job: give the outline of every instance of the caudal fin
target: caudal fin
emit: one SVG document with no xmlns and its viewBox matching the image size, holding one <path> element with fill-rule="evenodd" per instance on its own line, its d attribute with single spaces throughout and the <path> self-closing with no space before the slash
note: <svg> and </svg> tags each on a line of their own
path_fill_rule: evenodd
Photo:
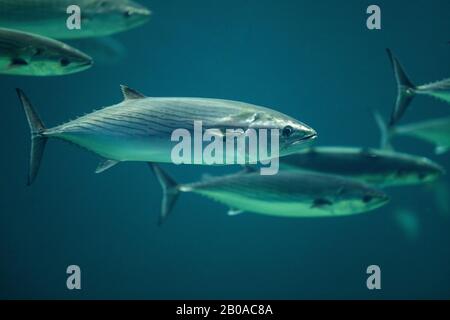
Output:
<svg viewBox="0 0 450 320">
<path fill-rule="evenodd" d="M 172 210 L 180 192 L 177 183 L 166 173 L 157 165 L 149 162 L 149 165 L 152 170 L 160 183 L 163 190 L 163 194 L 161 210 L 159 221 L 159 226 L 163 223 Z"/>
<path fill-rule="evenodd" d="M 29 167 L 28 180 L 27 185 L 30 186 L 34 181 L 38 173 L 41 161 L 47 140 L 47 137 L 43 136 L 43 132 L 46 130 L 45 126 L 34 109 L 30 101 L 25 94 L 21 89 L 16 89 L 19 98 L 27 118 L 30 129 L 31 135 L 31 143 L 30 162 Z"/>
<path fill-rule="evenodd" d="M 392 65 L 398 89 L 396 102 L 390 118 L 389 127 L 393 127 L 401 118 L 410 104 L 415 95 L 415 91 L 416 87 L 409 79 L 401 65 L 399 61 L 392 53 L 390 49 L 387 49 L 387 52 Z"/>
<path fill-rule="evenodd" d="M 377 110 L 373 111 L 373 112 L 375 120 L 380 131 L 380 148 L 383 149 L 389 149 L 387 150 L 393 149 L 393 148 L 390 142 L 391 137 L 393 130 L 393 128 L 388 128 L 383 118 Z"/>
</svg>

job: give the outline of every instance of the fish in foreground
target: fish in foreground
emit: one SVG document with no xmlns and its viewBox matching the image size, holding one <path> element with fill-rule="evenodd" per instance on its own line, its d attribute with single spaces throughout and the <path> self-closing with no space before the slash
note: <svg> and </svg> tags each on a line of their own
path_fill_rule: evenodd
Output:
<svg viewBox="0 0 450 320">
<path fill-rule="evenodd" d="M 9 29 L 0 28 L 0 73 L 12 75 L 31 76 L 53 76 L 70 74 L 82 71 L 91 67 L 93 63 L 92 58 L 78 50 L 66 44 L 52 39 L 37 35 Z"/>
<path fill-rule="evenodd" d="M 2 27 L 40 34 L 51 38 L 60 39 L 69 39 L 107 36 L 128 30 L 142 25 L 149 20 L 151 13 L 147 8 L 131 0 L 78 0 L 76 1 L 68 0 L 0 0 L 0 19 Z M 67 20 L 70 16 L 67 12 L 68 7 L 72 5 L 78 5 L 81 11 L 81 29 L 72 29 L 67 28 Z"/>
<path fill-rule="evenodd" d="M 428 142 L 434 145 L 436 154 L 443 154 L 450 150 L 450 117 L 427 120 L 421 122 L 398 126 L 395 126 L 388 128 L 384 122 L 384 121 L 379 113 L 375 113 L 375 117 L 378 125 L 380 128 L 382 133 L 381 144 L 383 148 L 392 148 L 390 141 L 391 141 L 394 136 L 408 136 Z"/>
<path fill-rule="evenodd" d="M 343 176 L 382 187 L 392 186 L 413 185 L 435 181 L 444 173 L 444 169 L 434 162 L 426 158 L 388 150 L 383 150 L 368 148 L 340 147 L 313 147 L 285 157 L 280 159 L 280 164 L 282 169 L 291 170 L 312 171 Z"/>
<path fill-rule="evenodd" d="M 234 215 L 246 212 L 250 212 L 273 216 L 294 218 L 301 217 L 332 217 L 349 215 L 371 211 L 386 204 L 389 199 L 385 193 L 361 182 L 337 176 L 311 173 L 280 171 L 277 175 L 268 176 L 261 175 L 257 172 L 243 172 L 225 176 L 210 178 L 200 182 L 187 184 L 178 184 L 156 164 L 150 164 L 163 189 L 163 198 L 160 219 L 160 224 L 168 216 L 181 192 L 193 192 L 207 197 L 224 204 L 230 208 L 228 215 Z"/>
<path fill-rule="evenodd" d="M 280 131 L 279 142 L 279 155 L 283 155 L 295 152 L 302 148 L 304 143 L 308 142 L 315 138 L 317 134 L 312 128 L 288 116 L 274 110 L 246 103 L 236 101 L 202 98 L 150 98 L 126 86 L 122 86 L 124 100 L 120 103 L 91 113 L 74 120 L 52 128 L 46 128 L 23 91 L 17 88 L 18 95 L 28 120 L 31 132 L 31 144 L 30 166 L 28 181 L 29 186 L 34 180 L 37 174 L 46 142 L 50 138 L 60 139 L 78 145 L 99 155 L 105 159 L 97 168 L 97 173 L 103 172 L 122 161 L 164 162 L 172 162 L 171 153 L 173 148 L 178 142 L 171 141 L 171 134 L 178 129 L 184 129 L 194 136 L 194 121 L 202 120 L 204 130 L 211 128 L 217 129 L 217 139 L 225 139 L 228 128 L 253 129 L 276 129 Z"/>
<path fill-rule="evenodd" d="M 428 84 L 417 86 L 412 83 L 408 77 L 399 61 L 388 48 L 387 50 L 388 55 L 392 64 L 397 84 L 398 91 L 395 106 L 393 110 L 389 124 L 389 127 L 394 126 L 402 117 L 416 95 L 424 95 L 433 97 L 444 101 L 450 104 L 450 78 Z"/>
</svg>

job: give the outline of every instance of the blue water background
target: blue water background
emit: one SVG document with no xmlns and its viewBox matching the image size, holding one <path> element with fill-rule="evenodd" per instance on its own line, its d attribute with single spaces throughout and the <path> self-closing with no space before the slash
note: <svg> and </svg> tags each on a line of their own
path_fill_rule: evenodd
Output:
<svg viewBox="0 0 450 320">
<path fill-rule="evenodd" d="M 224 206 L 194 194 L 183 194 L 169 219 L 162 227 L 157 226 L 161 195 L 160 186 L 144 163 L 124 163 L 100 175 L 93 174 L 99 158 L 79 148 L 57 141 L 49 142 L 38 179 L 32 187 L 25 187 L 29 148 L 28 127 L 14 91 L 17 86 L 26 91 L 45 123 L 52 126 L 121 100 L 119 84 L 127 84 L 150 96 L 193 96 L 231 99 L 272 107 L 309 124 L 320 133 L 316 145 L 378 146 L 379 134 L 370 112 L 376 108 L 388 115 L 395 99 L 396 87 L 385 49 L 389 46 L 400 59 L 413 80 L 418 84 L 450 77 L 450 4 L 449 0 L 377 1 L 382 10 L 382 31 L 368 31 L 365 10 L 371 1 L 336 1 L 326 0 L 282 1 L 254 0 L 202 1 L 145 1 L 155 14 L 146 26 L 116 36 L 127 48 L 126 58 L 114 65 L 97 65 L 89 71 L 65 77 L 49 78 L 0 77 L 1 124 L 0 245 L 0 298 L 62 298 L 216 299 L 397 298 L 450 298 L 450 219 L 444 186 L 449 182 L 448 176 L 441 180 L 441 206 L 432 187 L 410 187 L 387 190 L 393 199 L 387 207 L 365 214 L 342 218 L 316 219 L 285 219 L 252 214 L 228 217 Z M 425 97 L 417 97 L 402 123 L 449 115 L 450 105 Z M 432 158 L 450 170 L 449 155 L 435 156 L 431 145 L 400 137 L 394 142 L 398 150 Z M 165 169 L 180 182 L 197 181 L 203 173 L 220 174 L 237 170 L 229 168 L 199 168 L 164 165 Z M 420 224 L 417 237 L 409 237 L 394 217 L 397 209 L 411 210 Z M 366 287 L 366 267 L 373 264 L 380 265 L 382 272 L 382 291 L 369 291 Z M 78 264 L 82 271 L 82 291 L 66 290 L 66 266 Z"/>
</svg>

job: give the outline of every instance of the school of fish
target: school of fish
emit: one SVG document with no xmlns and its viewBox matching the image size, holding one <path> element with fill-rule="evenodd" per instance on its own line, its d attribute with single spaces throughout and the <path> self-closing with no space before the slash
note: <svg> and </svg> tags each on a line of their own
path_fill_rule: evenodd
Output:
<svg viewBox="0 0 450 320">
<path fill-rule="evenodd" d="M 383 189 L 387 187 L 428 184 L 437 181 L 445 172 L 441 165 L 430 159 L 393 150 L 392 141 L 395 136 L 408 136 L 434 144 L 436 155 L 450 150 L 450 117 L 428 120 L 418 123 L 399 125 L 416 95 L 430 96 L 450 104 L 450 78 L 418 86 L 410 80 L 397 57 L 388 48 L 387 53 L 393 69 L 397 87 L 397 98 L 388 123 L 377 112 L 374 116 L 382 134 L 380 148 L 325 146 L 311 147 L 310 143 L 317 138 L 317 133 L 311 126 L 273 109 L 237 101 L 210 98 L 150 97 L 126 86 L 121 86 L 124 98 L 119 104 L 108 106 L 57 126 L 47 128 L 23 90 L 16 90 L 30 128 L 31 148 L 29 163 L 28 186 L 36 180 L 46 144 L 49 139 L 65 140 L 96 154 L 102 159 L 95 172 L 101 173 L 122 162 L 134 161 L 148 163 L 163 189 L 161 211 L 159 217 L 161 224 L 173 210 L 180 193 L 195 193 L 225 205 L 230 216 L 248 212 L 279 217 L 296 218 L 339 217 L 368 212 L 386 205 L 390 198 Z M 66 27 L 67 9 L 73 2 L 69 0 L 0 0 L 0 74 L 20 76 L 61 76 L 83 71 L 93 66 L 95 59 L 105 63 L 108 56 L 114 64 L 125 52 L 124 47 L 111 36 L 143 25 L 148 22 L 152 13 L 148 8 L 132 0 L 78 0 L 77 5 L 81 8 L 83 29 L 71 30 Z M 227 128 L 252 129 L 270 129 L 279 131 L 280 171 L 274 175 L 262 175 L 249 163 L 244 170 L 230 175 L 206 178 L 194 183 L 179 184 L 157 163 L 172 163 L 171 150 L 175 147 L 170 135 L 179 128 L 194 135 L 194 121 L 201 121 L 205 129 L 212 128 L 217 129 L 216 139 L 225 139 Z M 78 49 L 92 52 L 90 56 Z M 404 221 L 407 214 L 398 216 Z M 201 162 L 204 167 L 209 163 Z"/>
</svg>

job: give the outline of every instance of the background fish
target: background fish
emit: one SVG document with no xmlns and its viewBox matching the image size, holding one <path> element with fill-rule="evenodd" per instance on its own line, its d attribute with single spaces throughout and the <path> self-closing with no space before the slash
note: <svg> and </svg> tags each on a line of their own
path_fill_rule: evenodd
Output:
<svg viewBox="0 0 450 320">
<path fill-rule="evenodd" d="M 396 103 L 391 115 L 389 126 L 390 127 L 394 126 L 402 117 L 416 94 L 425 95 L 440 99 L 450 104 L 450 78 L 424 85 L 416 86 L 410 81 L 399 61 L 392 53 L 389 49 L 386 50 L 391 61 L 393 68 L 398 90 Z"/>
<path fill-rule="evenodd" d="M 150 164 L 163 189 L 163 196 L 160 223 L 165 219 L 170 212 L 180 192 L 192 192 L 205 196 L 228 206 L 230 215 L 235 215 L 246 211 L 280 217 L 324 217 L 350 215 L 369 211 L 382 206 L 390 200 L 386 194 L 365 184 L 336 176 L 308 173 L 280 171 L 277 175 L 268 176 L 260 175 L 259 172 L 241 173 L 213 178 L 195 183 L 179 185 L 158 166 L 154 164 Z"/>
<path fill-rule="evenodd" d="M 0 25 L 3 27 L 31 32 L 58 39 L 80 38 L 106 36 L 131 29 L 146 23 L 149 19 L 151 12 L 143 6 L 131 0 L 79 0 L 75 1 L 69 0 L 0 0 Z M 68 18 L 67 9 L 69 6 L 74 4 L 79 6 L 81 10 L 81 30 L 69 30 L 66 23 Z"/>
<path fill-rule="evenodd" d="M 201 98 L 148 98 L 138 92 L 122 85 L 123 94 L 125 98 L 123 102 L 86 115 L 74 120 L 53 128 L 47 129 L 33 108 L 30 102 L 23 92 L 18 89 L 18 94 L 26 114 L 31 130 L 32 143 L 28 184 L 32 183 L 35 179 L 46 142 L 48 138 L 56 138 L 71 142 L 95 153 L 107 159 L 99 165 L 97 172 L 103 172 L 121 161 L 172 162 L 171 151 L 177 143 L 171 141 L 172 132 L 177 129 L 185 129 L 193 135 L 194 121 L 202 120 L 204 129 L 209 128 L 219 129 L 222 134 L 229 128 L 240 128 L 244 130 L 250 128 L 279 129 L 281 133 L 279 138 L 280 156 L 297 151 L 303 147 L 303 143 L 315 138 L 317 133 L 306 125 L 286 115 L 270 109 L 250 104 L 235 101 Z M 224 139 L 226 135 L 222 135 L 217 138 Z"/>
<path fill-rule="evenodd" d="M 434 181 L 444 173 L 444 169 L 440 166 L 427 158 L 386 150 L 356 148 L 348 147 L 315 147 L 281 158 L 280 160 L 281 168 L 292 170 L 308 170 L 330 174 L 334 174 L 356 179 L 371 184 L 375 184 L 379 186 L 395 186 L 419 184 Z"/>
<path fill-rule="evenodd" d="M 423 122 L 414 123 L 395 127 L 391 130 L 391 136 L 394 135 L 407 136 L 412 137 L 426 141 L 433 144 L 435 147 L 435 154 L 442 154 L 448 151 L 450 147 L 450 116 L 445 118 L 441 118 L 423 121 Z"/>
<path fill-rule="evenodd" d="M 64 75 L 82 71 L 91 67 L 93 63 L 92 58 L 78 50 L 58 41 L 38 35 L 12 30 L 0 28 L 0 73 L 5 74 L 27 76 L 49 76 Z"/>
</svg>

